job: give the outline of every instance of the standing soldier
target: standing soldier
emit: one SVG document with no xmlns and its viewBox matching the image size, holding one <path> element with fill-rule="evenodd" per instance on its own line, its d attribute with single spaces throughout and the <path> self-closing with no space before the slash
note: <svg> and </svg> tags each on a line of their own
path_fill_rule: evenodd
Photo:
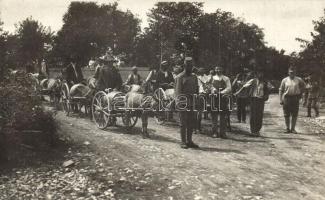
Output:
<svg viewBox="0 0 325 200">
<path fill-rule="evenodd" d="M 247 88 L 248 90 L 248 95 L 250 99 L 250 125 L 251 133 L 255 136 L 260 136 L 260 131 L 262 127 L 263 121 L 264 107 L 265 101 L 267 101 L 269 97 L 269 90 L 268 85 L 264 77 L 264 72 L 260 69 L 259 68 L 256 72 L 256 76 L 245 84 L 244 83 L 243 87 L 238 90 L 235 94 L 236 95 L 241 92 L 242 89 Z"/>
<path fill-rule="evenodd" d="M 313 108 L 315 111 L 315 116 L 317 117 L 319 116 L 318 99 L 319 101 L 320 91 L 320 85 L 318 81 L 316 80 L 312 80 L 311 78 L 310 82 L 310 86 L 308 90 L 307 107 L 308 113 L 307 117 L 311 117 L 311 109 Z"/>
<path fill-rule="evenodd" d="M 199 88 L 200 99 L 198 100 L 201 100 L 201 97 L 205 97 L 204 98 L 208 95 L 207 92 L 208 92 L 207 85 L 208 85 L 211 78 L 205 74 L 205 72 L 204 68 L 199 68 L 198 71 L 197 75 Z M 205 111 L 205 102 L 202 102 L 202 106 L 204 106 L 204 107 L 199 109 L 202 109 L 198 111 L 197 114 L 197 122 L 196 133 L 201 133 L 202 129 L 201 130 L 202 114 L 203 111 Z M 207 118 L 206 114 L 208 113 L 206 112 L 204 112 L 205 118 L 205 119 Z"/>
<path fill-rule="evenodd" d="M 290 67 L 288 71 L 289 76 L 283 79 L 280 86 L 279 90 L 280 104 L 283 105 L 284 116 L 285 118 L 286 129 L 285 133 L 293 133 L 297 134 L 295 128 L 298 115 L 299 107 L 299 101 L 302 96 L 303 93 L 305 88 L 305 83 L 301 78 L 296 76 L 296 70 L 292 67 Z M 292 117 L 292 120 L 290 120 L 290 117 Z"/>
<path fill-rule="evenodd" d="M 198 93 L 198 81 L 196 76 L 192 72 L 193 65 L 193 61 L 191 57 L 186 57 L 184 61 L 184 71 L 176 77 L 175 91 L 176 101 L 176 108 L 179 112 L 180 116 L 180 127 L 181 139 L 182 143 L 181 144 L 181 148 L 198 148 L 199 146 L 192 142 L 192 132 L 195 126 L 195 122 L 196 118 L 194 108 L 194 99 Z"/>
<path fill-rule="evenodd" d="M 101 66 L 97 69 L 95 74 L 94 77 L 96 80 L 96 89 L 103 91 L 109 88 L 113 89 L 118 90 L 121 88 L 122 84 L 122 79 L 120 74 L 116 68 L 112 65 L 117 61 L 110 55 L 104 55 L 106 56 L 100 58 L 101 60 Z"/>
<path fill-rule="evenodd" d="M 125 85 L 141 85 L 142 82 L 141 77 L 138 73 L 138 70 L 136 66 L 133 66 L 132 69 L 132 73 L 130 74 L 129 75 L 125 83 Z"/>
<path fill-rule="evenodd" d="M 158 87 L 157 80 L 157 76 L 158 72 L 156 68 L 157 67 L 152 67 L 151 66 L 150 71 L 145 81 L 146 85 L 147 83 L 147 89 L 145 89 L 149 92 L 154 92 Z"/>
<path fill-rule="evenodd" d="M 248 89 L 243 89 L 236 97 L 237 110 L 237 114 L 238 122 L 241 123 L 241 122 L 246 123 L 246 108 L 248 104 Z M 238 92 L 249 79 L 249 69 L 245 67 L 243 70 L 243 72 L 238 74 L 232 84 L 233 90 Z"/>
<path fill-rule="evenodd" d="M 212 92 L 213 95 L 212 98 L 211 112 L 212 118 L 212 137 L 217 138 L 215 137 L 226 138 L 226 126 L 227 122 L 226 115 L 228 111 L 229 107 L 228 109 L 229 98 L 226 97 L 231 95 L 231 84 L 230 79 L 226 76 L 223 75 L 223 68 L 219 66 L 218 65 L 215 69 L 216 73 L 217 74 L 212 77 L 212 87 L 213 85 Z M 219 131 L 218 129 L 218 116 L 220 116 L 220 122 Z"/>
</svg>

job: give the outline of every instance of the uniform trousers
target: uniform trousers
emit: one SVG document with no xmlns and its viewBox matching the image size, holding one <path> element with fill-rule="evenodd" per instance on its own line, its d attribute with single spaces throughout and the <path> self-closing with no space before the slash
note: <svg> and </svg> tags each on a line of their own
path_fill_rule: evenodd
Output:
<svg viewBox="0 0 325 200">
<path fill-rule="evenodd" d="M 307 103 L 308 116 L 311 116 L 311 109 L 313 108 L 315 111 L 316 116 L 320 115 L 319 114 L 319 109 L 317 103 L 318 105 L 318 98 L 308 98 Z"/>
<path fill-rule="evenodd" d="M 192 137 L 193 129 L 195 128 L 196 124 L 196 112 L 194 111 L 181 111 L 179 112 L 180 120 L 180 129 L 181 139 L 182 143 L 191 143 L 192 141 Z"/>
<path fill-rule="evenodd" d="M 250 125 L 251 133 L 259 133 L 260 129 L 261 130 L 263 122 L 264 105 L 264 101 L 262 98 L 252 97 L 250 99 Z"/>
<path fill-rule="evenodd" d="M 215 135 L 215 133 L 218 137 L 222 137 L 225 136 L 227 120 L 226 119 L 226 112 L 228 111 L 213 111 L 211 112 L 212 120 L 212 134 Z M 219 127 L 218 125 L 218 121 L 220 121 Z"/>
<path fill-rule="evenodd" d="M 237 97 L 237 102 L 236 100 L 237 106 L 237 117 L 239 121 L 246 121 L 246 109 L 248 102 L 248 98 L 242 97 Z"/>
</svg>

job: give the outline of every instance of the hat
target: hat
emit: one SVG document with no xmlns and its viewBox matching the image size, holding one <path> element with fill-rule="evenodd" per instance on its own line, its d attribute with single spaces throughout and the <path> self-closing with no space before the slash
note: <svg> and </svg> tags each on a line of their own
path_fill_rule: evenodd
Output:
<svg viewBox="0 0 325 200">
<path fill-rule="evenodd" d="M 137 68 L 138 67 L 134 66 L 132 67 L 132 71 L 137 70 Z"/>
<path fill-rule="evenodd" d="M 168 64 L 167 61 L 162 61 L 161 63 L 162 67 L 163 65 L 167 65 Z"/>
<path fill-rule="evenodd" d="M 188 61 L 192 61 L 194 59 L 191 57 L 185 57 L 185 59 L 183 60 Z"/>
</svg>

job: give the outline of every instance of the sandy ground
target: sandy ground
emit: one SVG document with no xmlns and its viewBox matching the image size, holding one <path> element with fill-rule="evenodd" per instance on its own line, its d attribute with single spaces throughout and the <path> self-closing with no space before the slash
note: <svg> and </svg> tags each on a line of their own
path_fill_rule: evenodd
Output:
<svg viewBox="0 0 325 200">
<path fill-rule="evenodd" d="M 164 125 L 158 125 L 150 118 L 149 125 L 150 139 L 142 139 L 140 132 L 141 122 L 137 124 L 135 128 L 128 132 L 123 126 L 111 127 L 104 131 L 96 128 L 94 123 L 87 118 L 76 115 L 68 117 L 62 112 L 58 112 L 56 116 L 59 126 L 60 137 L 65 141 L 64 145 L 42 152 L 42 158 L 38 159 L 39 154 L 30 149 L 24 149 L 30 152 L 25 160 L 35 160 L 24 165 L 0 170 L 0 199 L 82 199 L 181 199 L 187 200 L 212 199 L 256 199 L 292 200 L 303 199 L 309 199 L 318 200 L 325 199 L 325 161 L 324 157 L 325 149 L 325 129 L 320 120 L 307 118 L 305 108 L 301 109 L 297 130 L 299 134 L 284 134 L 284 121 L 282 115 L 282 109 L 275 94 L 266 102 L 264 125 L 259 138 L 251 137 L 249 133 L 249 124 L 236 123 L 235 113 L 232 114 L 232 131 L 227 133 L 229 139 L 214 139 L 204 134 L 194 134 L 194 141 L 200 145 L 200 149 L 180 149 L 179 128 L 178 123 L 171 123 Z M 203 133 L 208 133 L 211 129 L 211 121 L 205 119 Z M 61 165 L 69 160 L 74 162 L 71 166 L 65 167 Z"/>
<path fill-rule="evenodd" d="M 56 116 L 60 122 L 60 129 L 76 141 L 90 141 L 93 151 L 100 155 L 110 156 L 119 161 L 119 164 L 134 170 L 140 170 L 151 177 L 150 185 L 140 193 L 133 193 L 129 190 L 120 190 L 120 198 L 125 199 L 239 199 L 284 199 L 288 200 L 307 199 L 325 199 L 325 154 L 324 135 L 314 132 L 312 126 L 303 120 L 298 121 L 298 135 L 283 133 L 284 127 L 282 112 L 277 96 L 271 96 L 266 105 L 264 125 L 259 138 L 249 137 L 249 124 L 232 123 L 233 131 L 227 134 L 230 139 L 214 139 L 202 134 L 194 135 L 194 141 L 201 146 L 199 150 L 188 149 L 181 149 L 179 145 L 179 128 L 177 124 L 157 125 L 151 118 L 149 125 L 151 139 L 142 139 L 140 132 L 141 121 L 129 134 L 123 127 L 113 127 L 103 131 L 96 128 L 93 122 L 88 119 L 76 117 L 67 117 L 61 112 Z M 210 122 L 207 120 L 204 132 L 211 128 Z"/>
</svg>

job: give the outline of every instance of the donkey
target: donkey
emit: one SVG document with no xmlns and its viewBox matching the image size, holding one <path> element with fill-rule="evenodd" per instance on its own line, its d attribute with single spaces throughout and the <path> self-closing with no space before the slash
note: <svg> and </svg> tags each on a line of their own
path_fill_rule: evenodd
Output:
<svg viewBox="0 0 325 200">
<path fill-rule="evenodd" d="M 144 83 L 142 86 L 136 85 L 132 85 L 129 89 L 129 90 L 126 94 L 126 100 L 125 98 L 126 104 L 126 108 L 131 109 L 135 109 L 137 113 L 137 114 L 141 116 L 142 126 L 142 136 L 144 139 L 150 137 L 147 129 L 148 125 L 148 120 L 149 116 L 154 110 L 158 109 L 158 105 L 160 100 L 158 97 L 162 96 L 159 89 L 158 89 L 153 93 L 155 94 L 145 94 L 145 90 L 146 86 Z"/>
</svg>

